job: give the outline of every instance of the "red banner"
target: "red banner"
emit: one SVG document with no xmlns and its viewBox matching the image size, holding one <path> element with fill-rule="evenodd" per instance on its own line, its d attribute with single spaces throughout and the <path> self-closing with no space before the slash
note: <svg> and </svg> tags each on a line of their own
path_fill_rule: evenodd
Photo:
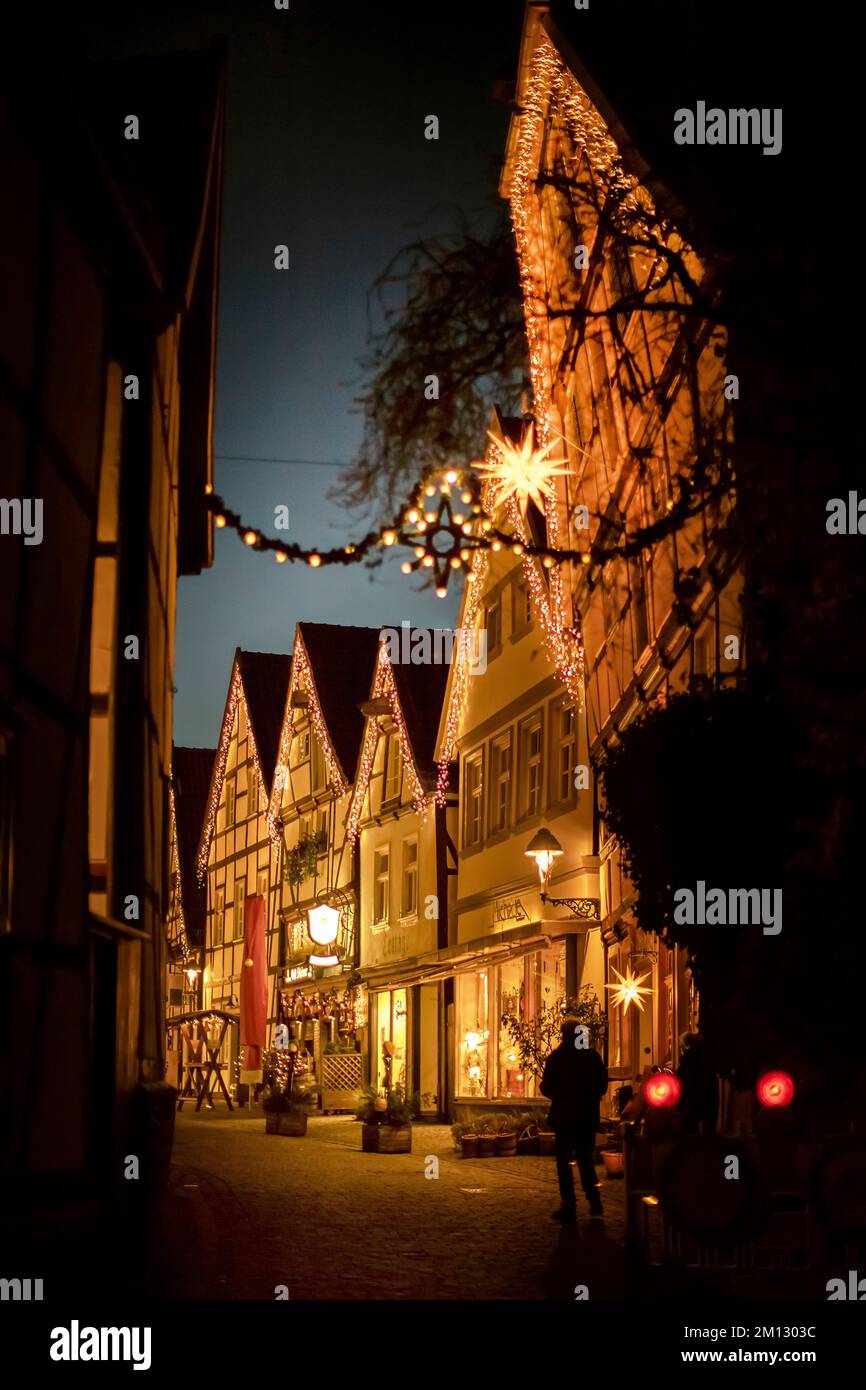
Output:
<svg viewBox="0 0 866 1390">
<path fill-rule="evenodd" d="M 267 947 L 265 929 L 264 898 L 260 895 L 247 895 L 244 904 L 244 957 L 241 974 L 240 995 L 240 1042 L 245 1051 L 240 1079 L 244 1083 L 260 1081 L 262 1070 L 262 1052 L 266 1037 L 267 1007 Z"/>
</svg>

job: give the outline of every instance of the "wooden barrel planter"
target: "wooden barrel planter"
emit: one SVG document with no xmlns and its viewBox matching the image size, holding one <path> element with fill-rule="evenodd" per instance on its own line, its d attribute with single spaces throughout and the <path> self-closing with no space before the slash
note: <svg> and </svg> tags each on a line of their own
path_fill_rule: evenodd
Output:
<svg viewBox="0 0 866 1390">
<path fill-rule="evenodd" d="M 365 1123 L 362 1127 L 362 1151 L 378 1153 L 409 1153 L 412 1149 L 412 1128 L 410 1124 L 396 1126 L 385 1124 L 378 1125 Z"/>
<path fill-rule="evenodd" d="M 513 1132 L 507 1132 L 496 1135 L 496 1156 L 516 1156 L 517 1152 L 517 1135 Z"/>
<path fill-rule="evenodd" d="M 284 1111 L 267 1111 L 265 1115 L 267 1134 L 278 1134 L 301 1137 L 307 1134 L 307 1112 L 299 1107 Z"/>
<path fill-rule="evenodd" d="M 479 1153 L 479 1135 L 464 1135 L 461 1139 L 461 1158 L 477 1158 Z"/>
<path fill-rule="evenodd" d="M 478 1156 L 482 1158 L 495 1156 L 497 1139 L 496 1135 L 483 1135 L 479 1135 L 478 1148 Z"/>
</svg>

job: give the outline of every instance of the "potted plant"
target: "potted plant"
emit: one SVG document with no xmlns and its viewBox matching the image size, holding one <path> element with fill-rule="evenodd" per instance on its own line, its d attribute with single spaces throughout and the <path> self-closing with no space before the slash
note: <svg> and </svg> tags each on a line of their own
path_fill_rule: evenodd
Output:
<svg viewBox="0 0 866 1390">
<path fill-rule="evenodd" d="M 398 1086 L 381 1093 L 376 1088 L 368 1086 L 364 1089 L 356 1117 L 362 1121 L 362 1151 L 382 1153 L 410 1153 L 412 1148 L 412 1132 L 411 1119 L 415 1109 L 415 1104 L 406 1097 L 402 1087 Z"/>
<path fill-rule="evenodd" d="M 478 1156 L 478 1147 L 479 1137 L 477 1133 L 475 1124 L 471 1122 L 458 1122 L 450 1126 L 455 1149 L 464 1158 L 474 1158 Z"/>
<path fill-rule="evenodd" d="M 607 1178 L 621 1178 L 624 1173 L 624 1157 L 622 1139 L 615 1135 L 609 1135 L 601 1150 L 601 1158 L 604 1165 Z"/>
<path fill-rule="evenodd" d="M 484 1119 L 478 1126 L 478 1158 L 494 1157 L 496 1153 L 496 1142 L 497 1138 L 493 1119 Z"/>
<path fill-rule="evenodd" d="M 496 1143 L 495 1152 L 497 1157 L 510 1156 L 517 1156 L 517 1132 L 515 1128 L 515 1122 L 507 1116 L 501 1116 L 495 1124 L 495 1135 Z"/>
<path fill-rule="evenodd" d="M 307 1131 L 307 1111 L 303 1102 L 304 1096 L 295 1088 L 290 1094 L 277 1088 L 268 1087 L 265 1091 L 262 1103 L 266 1121 L 265 1132 L 269 1134 L 280 1134 L 298 1137 L 304 1136 Z"/>
</svg>

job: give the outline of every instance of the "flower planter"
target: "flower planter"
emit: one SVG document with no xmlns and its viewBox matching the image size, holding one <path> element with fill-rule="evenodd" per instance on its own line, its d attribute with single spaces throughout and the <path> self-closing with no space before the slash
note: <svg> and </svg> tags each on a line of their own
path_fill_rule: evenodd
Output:
<svg viewBox="0 0 866 1390">
<path fill-rule="evenodd" d="M 480 1135 L 478 1143 L 478 1157 L 493 1157 L 496 1153 L 496 1135 Z"/>
<path fill-rule="evenodd" d="M 556 1139 L 555 1132 L 551 1131 L 542 1131 L 540 1130 L 538 1134 L 538 1154 L 549 1157 L 555 1155 L 556 1149 Z"/>
<path fill-rule="evenodd" d="M 601 1154 L 607 1176 L 610 1178 L 623 1176 L 624 1168 L 624 1153 L 616 1151 L 603 1150 Z"/>
<path fill-rule="evenodd" d="M 362 1151 L 378 1153 L 409 1153 L 412 1149 L 412 1128 L 410 1124 L 396 1126 L 385 1124 L 378 1125 L 365 1123 L 362 1127 Z"/>
<path fill-rule="evenodd" d="M 517 1139 L 516 1146 L 516 1151 L 518 1155 L 537 1155 L 539 1152 L 539 1142 L 537 1134 L 530 1134 L 527 1130 Z"/>
<path fill-rule="evenodd" d="M 478 1157 L 479 1149 L 479 1136 L 475 1135 L 464 1135 L 461 1139 L 461 1158 L 474 1158 Z"/>
<path fill-rule="evenodd" d="M 266 1134 L 280 1134 L 298 1137 L 306 1136 L 307 1128 L 307 1112 L 300 1108 L 295 1108 L 285 1111 L 265 1111 L 266 1129 Z"/>
<path fill-rule="evenodd" d="M 504 1133 L 496 1136 L 496 1156 L 516 1156 L 517 1152 L 517 1137 L 516 1133 Z"/>
</svg>

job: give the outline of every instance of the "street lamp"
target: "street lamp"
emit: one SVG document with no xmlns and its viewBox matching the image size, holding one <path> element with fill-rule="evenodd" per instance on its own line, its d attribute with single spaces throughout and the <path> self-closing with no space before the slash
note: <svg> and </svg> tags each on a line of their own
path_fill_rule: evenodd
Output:
<svg viewBox="0 0 866 1390">
<path fill-rule="evenodd" d="M 530 842 L 525 851 L 526 856 L 535 859 L 539 874 L 542 890 L 546 887 L 550 872 L 555 858 L 563 854 L 562 846 L 551 832 L 547 828 L 540 829 Z M 542 901 L 546 896 L 542 891 Z"/>
<path fill-rule="evenodd" d="M 309 958 L 310 965 L 319 966 L 328 966 L 338 964 L 340 959 L 335 946 L 338 935 L 340 912 L 328 904 L 322 903 L 308 910 L 308 931 L 313 942 L 323 950 L 312 952 Z"/>
<path fill-rule="evenodd" d="M 568 907 L 576 918 L 595 921 L 599 920 L 599 900 L 589 898 L 549 898 L 546 892 L 546 887 L 554 860 L 563 854 L 562 847 L 554 835 L 546 828 L 542 828 L 534 836 L 525 850 L 526 856 L 534 859 L 538 869 L 541 886 L 541 901 L 545 904 Z"/>
</svg>

